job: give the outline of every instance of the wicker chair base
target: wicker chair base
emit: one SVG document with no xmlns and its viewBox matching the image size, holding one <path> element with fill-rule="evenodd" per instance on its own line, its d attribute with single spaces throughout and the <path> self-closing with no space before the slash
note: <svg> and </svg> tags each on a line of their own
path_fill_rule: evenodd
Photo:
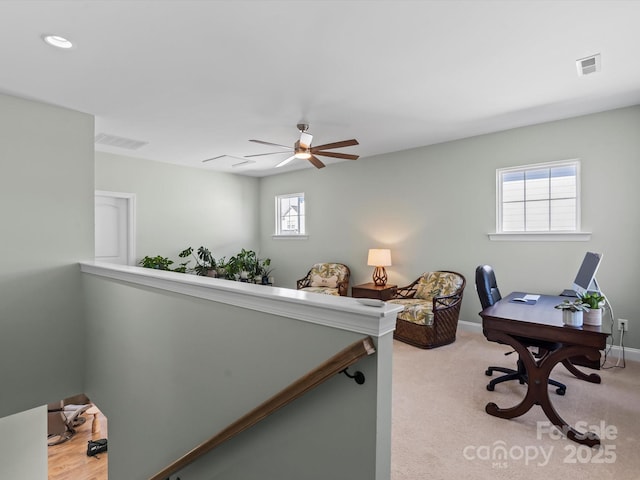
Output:
<svg viewBox="0 0 640 480">
<path fill-rule="evenodd" d="M 396 319 L 396 328 L 394 332 L 394 338 L 405 343 L 424 349 L 429 349 L 453 343 L 456 338 L 456 332 L 457 324 L 451 328 L 442 329 L 442 328 L 437 329 L 432 325 L 421 325 L 401 319 Z"/>
</svg>

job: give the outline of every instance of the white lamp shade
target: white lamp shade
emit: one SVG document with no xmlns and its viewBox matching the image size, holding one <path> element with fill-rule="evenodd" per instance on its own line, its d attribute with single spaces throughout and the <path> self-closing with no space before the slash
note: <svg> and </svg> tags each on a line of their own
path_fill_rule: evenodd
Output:
<svg viewBox="0 0 640 480">
<path fill-rule="evenodd" d="M 369 249 L 368 258 L 368 266 L 392 266 L 390 249 Z"/>
</svg>

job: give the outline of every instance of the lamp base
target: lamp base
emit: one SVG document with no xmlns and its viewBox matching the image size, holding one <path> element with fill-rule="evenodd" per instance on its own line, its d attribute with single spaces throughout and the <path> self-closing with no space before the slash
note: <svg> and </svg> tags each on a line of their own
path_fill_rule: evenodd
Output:
<svg viewBox="0 0 640 480">
<path fill-rule="evenodd" d="M 382 286 L 386 285 L 387 281 L 387 276 L 386 271 L 384 267 L 377 266 L 374 270 L 372 278 L 373 278 L 373 281 L 376 286 Z"/>
</svg>

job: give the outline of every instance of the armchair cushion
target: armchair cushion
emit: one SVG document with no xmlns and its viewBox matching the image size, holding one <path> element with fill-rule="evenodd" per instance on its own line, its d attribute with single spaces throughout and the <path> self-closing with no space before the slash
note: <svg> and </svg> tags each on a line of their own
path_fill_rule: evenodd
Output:
<svg viewBox="0 0 640 480">
<path fill-rule="evenodd" d="M 404 306 L 404 311 L 397 313 L 397 318 L 417 324 L 422 325 L 433 325 L 433 304 L 432 300 L 427 300 L 416 298 L 410 299 L 392 299 L 387 302 Z"/>
<path fill-rule="evenodd" d="M 310 287 L 321 287 L 336 288 L 338 281 L 338 276 L 334 275 L 330 277 L 324 277 L 320 275 L 316 274 L 316 275 L 312 274 L 310 280 Z"/>
<path fill-rule="evenodd" d="M 297 287 L 298 289 L 315 293 L 321 293 L 333 295 L 346 295 L 348 287 L 350 275 L 350 270 L 346 265 L 339 263 L 316 263 L 311 268 L 305 277 L 297 281 Z"/>
<path fill-rule="evenodd" d="M 416 288 L 415 298 L 431 301 L 434 296 L 446 296 L 454 294 L 461 286 L 464 280 L 458 274 L 451 272 L 445 272 L 439 271 L 437 272 L 430 272 L 424 273 L 417 283 Z"/>
<path fill-rule="evenodd" d="M 302 290 L 307 292 L 318 293 L 333 295 L 340 295 L 339 292 L 338 288 L 334 288 L 317 286 L 312 286 L 308 287 L 305 287 L 300 290 Z"/>
</svg>

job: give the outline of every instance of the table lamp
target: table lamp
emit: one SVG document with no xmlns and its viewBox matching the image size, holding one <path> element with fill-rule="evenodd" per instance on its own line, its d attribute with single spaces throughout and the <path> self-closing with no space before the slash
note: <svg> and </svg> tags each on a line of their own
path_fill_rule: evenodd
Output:
<svg viewBox="0 0 640 480">
<path fill-rule="evenodd" d="M 368 266 L 375 266 L 372 277 L 373 281 L 376 286 L 384 286 L 387 281 L 387 275 L 384 266 L 392 266 L 390 249 L 369 249 L 368 256 Z"/>
</svg>

